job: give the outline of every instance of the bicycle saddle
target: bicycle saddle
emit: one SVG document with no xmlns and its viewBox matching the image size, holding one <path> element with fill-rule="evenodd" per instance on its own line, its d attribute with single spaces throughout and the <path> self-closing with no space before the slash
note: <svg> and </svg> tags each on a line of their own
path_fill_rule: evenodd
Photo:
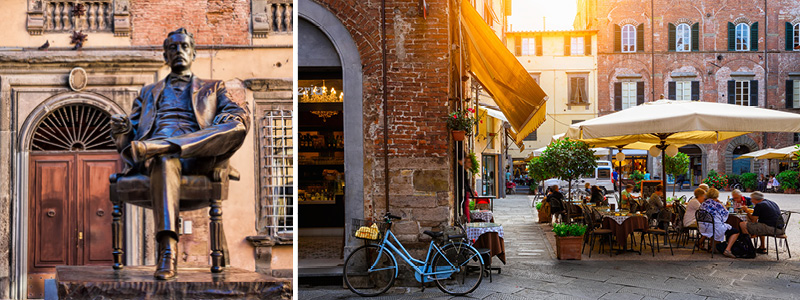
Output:
<svg viewBox="0 0 800 300">
<path fill-rule="evenodd" d="M 423 233 L 433 238 L 437 238 L 443 236 L 443 232 L 434 232 L 426 230 Z"/>
</svg>

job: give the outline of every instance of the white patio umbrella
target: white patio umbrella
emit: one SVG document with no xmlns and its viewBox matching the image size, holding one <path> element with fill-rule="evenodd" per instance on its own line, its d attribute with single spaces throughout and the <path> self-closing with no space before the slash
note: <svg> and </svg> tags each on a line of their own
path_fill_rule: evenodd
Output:
<svg viewBox="0 0 800 300">
<path fill-rule="evenodd" d="M 669 152 L 673 155 L 677 153 L 677 144 L 709 144 L 753 132 L 800 132 L 800 114 L 791 113 L 754 107 L 734 105 L 725 103 L 690 101 L 660 100 L 647 103 L 607 115 L 571 125 L 564 137 L 581 140 L 597 147 L 626 145 L 638 142 L 653 143 L 662 151 L 662 164 L 665 159 L 664 152 Z M 666 188 L 666 173 L 662 167 L 662 185 Z"/>
<path fill-rule="evenodd" d="M 797 150 L 796 145 L 790 146 L 778 149 L 773 149 L 764 153 L 763 153 L 758 156 L 754 158 L 758 159 L 791 159 L 796 156 Z"/>
<path fill-rule="evenodd" d="M 749 153 L 743 154 L 733 160 L 745 159 L 752 158 L 756 158 L 761 155 L 768 153 L 768 152 L 776 150 L 777 149 L 771 148 L 765 148 L 765 149 L 754 151 Z"/>
</svg>

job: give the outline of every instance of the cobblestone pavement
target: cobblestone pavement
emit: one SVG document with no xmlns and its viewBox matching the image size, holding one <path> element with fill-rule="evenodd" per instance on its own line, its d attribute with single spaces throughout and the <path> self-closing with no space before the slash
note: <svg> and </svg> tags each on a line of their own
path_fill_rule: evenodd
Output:
<svg viewBox="0 0 800 300">
<path fill-rule="evenodd" d="M 431 286 L 422 291 L 420 287 L 395 287 L 385 294 L 374 299 L 593 299 L 800 299 L 800 264 L 796 259 L 800 252 L 791 260 L 785 260 L 782 252 L 780 261 L 752 260 L 737 260 L 725 258 L 719 255 L 711 259 L 709 255 L 697 255 L 701 260 L 685 260 L 671 261 L 659 260 L 659 255 L 668 255 L 663 252 L 654 257 L 643 255 L 635 260 L 596 260 L 586 259 L 579 261 L 557 261 L 553 254 L 552 247 L 545 237 L 545 231 L 551 227 L 538 225 L 536 213 L 530 206 L 530 196 L 513 195 L 495 202 L 495 220 L 504 225 L 506 253 L 508 265 L 504 265 L 495 258 L 494 264 L 502 267 L 502 274 L 493 273 L 493 283 L 485 278 L 478 289 L 466 297 L 452 297 Z M 300 284 L 297 299 L 353 299 L 360 298 L 342 286 L 312 286 Z M 799 218 L 793 221 L 795 227 Z"/>
</svg>

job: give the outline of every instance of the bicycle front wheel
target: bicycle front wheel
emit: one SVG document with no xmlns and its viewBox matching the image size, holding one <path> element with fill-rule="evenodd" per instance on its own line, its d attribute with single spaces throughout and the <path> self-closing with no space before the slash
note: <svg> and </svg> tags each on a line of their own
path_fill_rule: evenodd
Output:
<svg viewBox="0 0 800 300">
<path fill-rule="evenodd" d="M 462 243 L 452 243 L 442 247 L 442 254 L 437 254 L 433 261 L 434 270 L 439 271 L 445 271 L 452 270 L 453 273 L 448 276 L 440 275 L 435 276 L 435 281 L 439 289 L 446 293 L 456 296 L 462 296 L 472 292 L 479 286 L 483 278 L 484 266 L 481 260 L 480 255 L 474 248 Z"/>
<path fill-rule="evenodd" d="M 343 270 L 344 280 L 348 288 L 353 292 L 361 296 L 376 296 L 385 292 L 391 287 L 396 278 L 398 268 L 396 261 L 392 255 L 386 250 L 382 250 L 376 245 L 367 245 L 359 247 L 355 250 L 347 257 Z"/>
</svg>

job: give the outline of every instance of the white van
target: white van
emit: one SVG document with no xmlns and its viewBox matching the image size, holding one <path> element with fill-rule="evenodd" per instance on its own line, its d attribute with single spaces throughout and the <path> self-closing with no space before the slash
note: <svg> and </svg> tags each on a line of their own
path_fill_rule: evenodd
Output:
<svg viewBox="0 0 800 300">
<path fill-rule="evenodd" d="M 577 179 L 572 182 L 572 189 L 583 189 L 587 182 L 591 185 L 597 185 L 605 194 L 615 192 L 615 187 L 612 181 L 613 169 L 610 161 L 602 160 L 597 162 L 597 166 L 591 176 L 583 177 Z M 552 178 L 545 181 L 545 186 L 551 186 L 558 183 L 562 191 L 567 191 L 568 187 L 568 182 L 564 180 L 560 180 L 556 178 Z"/>
</svg>

